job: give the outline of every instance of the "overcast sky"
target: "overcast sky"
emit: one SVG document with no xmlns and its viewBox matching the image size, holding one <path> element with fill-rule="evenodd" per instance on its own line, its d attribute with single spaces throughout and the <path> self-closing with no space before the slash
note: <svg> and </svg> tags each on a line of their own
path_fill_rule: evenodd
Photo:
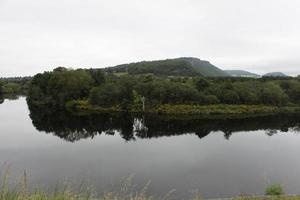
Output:
<svg viewBox="0 0 300 200">
<path fill-rule="evenodd" d="M 280 71 L 292 75 L 300 74 L 300 0 L 294 0 L 0 0 L 0 76 L 32 75 L 61 66 L 77 68 L 82 67 L 102 67 L 131 62 L 191 56 L 206 60 L 223 69 L 243 69 L 258 73 L 263 73 L 273 71 Z"/>
</svg>

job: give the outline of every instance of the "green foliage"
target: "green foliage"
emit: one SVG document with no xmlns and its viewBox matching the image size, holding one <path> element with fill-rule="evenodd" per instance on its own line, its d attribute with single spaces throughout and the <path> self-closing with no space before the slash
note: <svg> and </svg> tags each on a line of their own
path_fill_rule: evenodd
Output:
<svg viewBox="0 0 300 200">
<path fill-rule="evenodd" d="M 105 83 L 105 76 L 103 72 L 101 71 L 103 70 L 97 69 L 90 69 L 89 71 L 91 75 L 92 79 L 93 78 L 95 85 L 100 85 L 104 83 Z"/>
<path fill-rule="evenodd" d="M 122 89 L 115 84 L 109 83 L 107 83 L 103 85 L 98 87 L 93 88 L 90 93 L 89 100 L 92 105 L 96 105 L 105 107 L 109 107 L 120 103 L 122 100 Z"/>
<path fill-rule="evenodd" d="M 3 88 L 2 90 L 4 91 L 1 91 L 5 94 L 16 94 L 21 92 L 21 88 L 22 89 L 20 84 L 16 83 L 13 83 L 11 82 L 6 84 L 1 88 Z"/>
<path fill-rule="evenodd" d="M 116 76 L 110 73 L 105 74 L 100 70 L 69 70 L 65 68 L 58 68 L 51 72 L 46 72 L 42 74 L 37 74 L 32 80 L 29 89 L 28 96 L 28 100 L 33 102 L 63 106 L 68 102 L 74 100 L 88 100 L 91 105 L 107 108 L 112 107 L 118 108 L 129 111 L 142 111 L 142 105 L 141 100 L 143 96 L 146 103 L 146 109 L 153 110 L 162 105 L 168 104 L 173 105 L 212 105 L 216 104 L 239 105 L 263 105 L 281 107 L 286 106 L 290 107 L 300 105 L 300 81 L 295 78 L 286 78 L 282 79 L 274 78 L 253 79 L 245 78 L 226 78 L 174 77 L 160 77 L 152 75 L 128 75 Z M 164 62 L 170 62 L 169 60 Z"/>
<path fill-rule="evenodd" d="M 298 80 L 286 80 L 279 82 L 279 83 L 281 87 L 289 97 L 290 101 L 294 103 L 295 103 L 299 102 L 300 98 L 300 85 Z"/>
<path fill-rule="evenodd" d="M 273 184 L 275 185 L 271 185 L 267 187 L 265 191 L 265 195 L 275 196 L 284 195 L 284 191 L 282 185 L 278 184 Z"/>
<path fill-rule="evenodd" d="M 136 110 L 142 110 L 143 108 L 143 99 L 142 101 L 143 97 L 135 90 L 133 90 L 133 103 L 132 108 Z"/>
<path fill-rule="evenodd" d="M 28 88 L 28 84 L 30 81 L 30 77 L 13 77 L 11 78 L 0 78 L 0 95 L 14 95 L 25 94 Z"/>
<path fill-rule="evenodd" d="M 220 97 L 222 102 L 226 104 L 239 104 L 240 100 L 239 96 L 235 91 L 226 89 L 227 90 L 223 90 L 221 97 Z"/>
<path fill-rule="evenodd" d="M 51 96 L 51 100 L 59 105 L 63 105 L 69 100 L 85 98 L 89 93 L 89 91 L 93 83 L 93 81 L 90 75 L 85 71 L 81 70 L 77 70 L 75 71 L 66 71 L 56 72 L 52 74 L 48 82 L 47 92 L 52 95 Z"/>
<path fill-rule="evenodd" d="M 91 88 L 93 84 L 93 80 L 91 76 L 87 71 L 83 70 L 67 70 L 63 68 L 59 68 L 52 72 L 46 72 L 42 74 L 38 74 L 34 77 L 32 81 L 29 89 L 28 96 L 29 101 L 43 102 L 43 103 L 56 105 L 60 106 L 64 106 L 67 101 L 85 98 L 88 97 Z"/>
<path fill-rule="evenodd" d="M 233 84 L 234 89 L 239 97 L 240 97 L 240 103 L 245 104 L 258 104 L 259 102 L 259 94 L 258 90 L 260 90 L 260 87 L 258 83 L 257 85 L 257 82 L 252 81 L 249 81 L 245 82 L 238 82 Z"/>
<path fill-rule="evenodd" d="M 58 67 L 54 69 L 53 72 L 63 72 L 68 71 L 68 69 L 64 67 Z"/>
<path fill-rule="evenodd" d="M 211 105 L 209 104 L 216 104 L 220 103 L 219 99 L 214 95 L 207 95 L 203 98 L 205 98 L 205 102 L 204 100 L 205 104 Z"/>
<path fill-rule="evenodd" d="M 284 105 L 287 103 L 288 99 L 287 95 L 284 92 L 279 85 L 276 84 L 272 82 L 267 82 L 269 83 L 265 83 L 261 92 L 262 103 L 264 104 L 275 105 Z"/>
<path fill-rule="evenodd" d="M 280 111 L 278 108 L 270 106 L 250 105 L 226 105 L 222 104 L 214 105 L 179 105 L 163 104 L 165 105 L 161 105 L 157 108 L 157 112 L 167 114 L 198 114 L 202 115 L 221 114 L 258 114 L 277 113 Z"/>
<path fill-rule="evenodd" d="M 51 76 L 52 75 L 48 72 L 46 72 L 42 74 L 40 73 L 34 76 L 31 82 L 30 87 L 28 93 L 28 99 L 33 102 L 47 102 L 50 100 L 48 100 L 50 95 L 46 92 L 48 92 L 48 83 Z"/>
<path fill-rule="evenodd" d="M 92 89 L 89 96 L 89 100 L 92 105 L 94 105 L 106 107 L 111 107 L 116 105 L 121 106 L 124 110 L 128 110 L 132 104 L 133 102 L 133 86 L 134 82 L 129 78 L 128 77 L 124 77 L 124 78 L 117 80 L 114 82 L 109 82 L 101 85 Z"/>
<path fill-rule="evenodd" d="M 3 87 L 4 85 L 3 81 L 0 80 L 0 95 L 3 95 L 4 91 Z"/>
<path fill-rule="evenodd" d="M 197 90 L 200 92 L 204 90 L 210 86 L 210 84 L 207 80 L 203 78 L 199 78 L 198 80 L 197 78 L 195 85 Z"/>
</svg>

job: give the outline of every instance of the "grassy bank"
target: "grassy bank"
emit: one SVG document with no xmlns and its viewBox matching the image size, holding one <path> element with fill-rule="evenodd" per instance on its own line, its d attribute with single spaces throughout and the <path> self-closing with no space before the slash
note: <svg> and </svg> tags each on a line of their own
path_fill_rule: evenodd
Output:
<svg viewBox="0 0 300 200">
<path fill-rule="evenodd" d="M 141 197 L 121 198 L 109 197 L 105 197 L 97 199 L 92 198 L 90 199 L 79 197 L 67 195 L 57 195 L 53 196 L 37 195 L 31 195 L 33 196 L 11 197 L 13 196 L 4 199 L 0 198 L 2 200 L 156 200 L 153 198 Z M 225 200 L 231 199 L 236 200 L 299 200 L 300 198 L 300 197 L 296 196 L 294 197 L 283 196 L 279 197 L 247 197 L 229 198 Z M 200 200 L 203 198 L 193 198 L 190 200 Z M 221 200 L 223 199 L 219 199 L 217 200 Z"/>
<path fill-rule="evenodd" d="M 97 195 L 92 187 L 83 188 L 82 185 L 78 188 L 73 190 L 69 184 L 59 186 L 52 192 L 46 192 L 40 189 L 31 189 L 26 172 L 24 172 L 24 175 L 21 179 L 17 184 L 11 184 L 9 176 L 9 172 L 5 171 L 3 177 L 1 177 L 0 186 L 0 200 L 165 200 L 176 199 L 176 194 L 175 190 L 172 190 L 165 195 L 161 197 L 156 197 L 148 195 L 147 191 L 150 185 L 150 181 L 145 184 L 139 191 L 133 190 L 136 186 L 132 181 L 133 176 L 132 175 L 121 180 L 120 189 L 116 191 L 112 192 L 105 192 L 101 195 Z M 284 188 L 279 184 L 268 185 L 265 191 L 266 196 L 241 196 L 229 198 L 226 198 L 226 200 L 230 199 L 235 200 L 300 200 L 300 196 L 284 196 Z M 206 199 L 197 193 L 191 197 L 186 200 L 197 200 Z"/>
<path fill-rule="evenodd" d="M 47 193 L 42 191 L 38 191 L 30 193 L 23 189 L 19 190 L 9 190 L 2 188 L 0 192 L 0 200 L 168 200 L 176 198 L 173 194 L 172 196 L 167 194 L 165 197 L 156 198 L 154 197 L 145 195 L 145 191 L 138 193 L 127 194 L 123 195 L 124 194 L 107 193 L 101 196 L 94 196 L 90 194 L 83 195 L 81 194 L 77 194 L 67 189 L 61 192 Z M 300 200 L 300 196 L 288 196 L 282 195 L 278 196 L 274 195 L 275 196 L 241 196 L 229 198 L 218 198 L 216 199 L 223 200 L 281 200 Z M 195 196 L 185 200 L 204 200 L 207 198 L 204 198 L 199 195 L 195 195 Z"/>
<path fill-rule="evenodd" d="M 148 113 L 152 113 L 174 115 L 197 115 L 210 117 L 213 116 L 226 115 L 230 116 L 235 115 L 267 115 L 285 113 L 300 113 L 300 107 L 281 107 L 261 105 L 228 105 L 224 104 L 210 105 L 178 105 L 165 104 L 149 108 L 144 111 L 137 109 L 131 108 L 126 111 L 136 113 L 141 113 L 143 112 Z M 109 112 L 125 112 L 126 110 L 122 109 L 121 106 L 107 107 L 103 107 L 91 105 L 88 101 L 71 101 L 66 104 L 67 110 L 74 112 L 90 112 L 94 113 Z"/>
<path fill-rule="evenodd" d="M 110 193 L 107 194 L 101 197 L 94 197 L 90 196 L 76 195 L 72 193 L 69 191 L 61 192 L 63 193 L 47 194 L 42 192 L 38 192 L 30 194 L 19 193 L 15 191 L 14 192 L 6 191 L 5 193 L 1 193 L 0 196 L 0 200 L 165 200 L 174 199 L 169 197 L 163 198 L 155 198 L 146 196 L 142 194 L 133 194 L 129 196 L 124 196 L 124 197 Z M 261 196 L 257 197 L 253 196 L 241 196 L 239 197 L 227 198 L 223 200 L 257 200 L 300 200 L 300 196 Z M 199 196 L 196 196 L 186 200 L 203 200 L 206 199 Z M 217 199 L 222 200 L 222 197 Z"/>
</svg>

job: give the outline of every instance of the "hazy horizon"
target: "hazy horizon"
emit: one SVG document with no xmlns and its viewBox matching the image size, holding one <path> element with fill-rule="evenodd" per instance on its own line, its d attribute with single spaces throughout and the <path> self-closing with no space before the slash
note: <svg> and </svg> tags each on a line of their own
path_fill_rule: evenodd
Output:
<svg viewBox="0 0 300 200">
<path fill-rule="evenodd" d="M 40 72 L 51 70 L 59 66 L 75 68 L 98 68 L 133 62 L 183 57 L 196 57 L 210 62 L 223 70 L 244 70 L 259 74 L 278 71 L 294 76 L 300 74 L 300 60 L 298 54 L 300 50 L 300 40 L 298 36 L 300 32 L 300 14 L 298 10 L 300 2 L 296 0 L 243 0 L 245 1 L 231 0 L 221 2 L 217 0 L 130 0 L 126 1 L 116 0 L 88 0 L 84 1 L 76 0 L 54 0 L 50 1 L 42 0 L 37 1 L 31 0 L 0 0 L 0 77 L 21 76 L 33 75 Z"/>
</svg>

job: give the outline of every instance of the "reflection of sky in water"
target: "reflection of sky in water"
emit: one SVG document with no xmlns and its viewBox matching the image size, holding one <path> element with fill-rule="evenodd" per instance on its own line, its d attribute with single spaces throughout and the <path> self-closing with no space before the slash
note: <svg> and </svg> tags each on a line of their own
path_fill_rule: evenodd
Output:
<svg viewBox="0 0 300 200">
<path fill-rule="evenodd" d="M 133 182 L 143 187 L 149 179 L 152 182 L 147 193 L 163 195 L 173 189 L 178 198 L 185 196 L 195 190 L 207 197 L 228 196 L 243 194 L 262 194 L 268 181 L 282 183 L 286 188 L 286 193 L 300 193 L 299 187 L 300 183 L 300 157 L 300 137 L 295 128 L 290 128 L 288 132 L 276 131 L 276 135 L 272 130 L 242 131 L 234 132 L 227 141 L 222 131 L 213 131 L 208 135 L 201 139 L 193 133 L 169 137 L 164 136 L 150 139 L 143 139 L 136 137 L 135 141 L 126 142 L 116 130 L 115 135 L 101 134 L 96 136 L 92 139 L 88 138 L 80 140 L 74 143 L 68 142 L 52 135 L 37 131 L 32 124 L 26 104 L 25 98 L 14 101 L 7 101 L 0 105 L 0 163 L 2 167 L 4 162 L 12 164 L 11 169 L 14 175 L 21 175 L 24 169 L 26 169 L 32 184 L 47 187 L 54 187 L 58 181 L 70 180 L 74 182 L 87 181 L 99 192 L 119 183 L 122 177 L 134 174 Z M 147 135 L 147 127 L 143 127 L 143 118 L 136 118 L 133 122 L 134 135 L 138 136 L 142 132 Z M 275 134 L 271 137 L 267 134 Z"/>
</svg>

